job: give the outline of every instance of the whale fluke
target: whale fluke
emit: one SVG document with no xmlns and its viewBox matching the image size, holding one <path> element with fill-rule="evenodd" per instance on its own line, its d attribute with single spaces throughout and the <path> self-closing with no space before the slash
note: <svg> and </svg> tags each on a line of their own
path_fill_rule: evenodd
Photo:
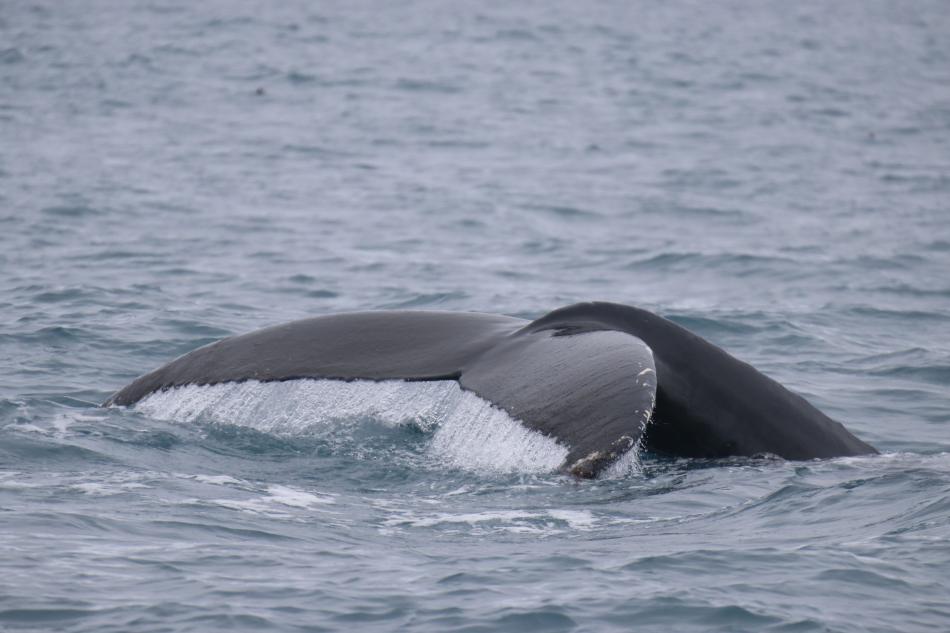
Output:
<svg viewBox="0 0 950 633">
<path fill-rule="evenodd" d="M 399 379 L 410 381 L 453 380 L 510 414 L 528 428 L 553 438 L 569 449 L 561 470 L 583 477 L 594 477 L 639 443 L 654 452 L 689 457 L 720 457 L 769 453 L 792 460 L 875 453 L 875 449 L 775 381 L 689 331 L 646 310 L 612 303 L 583 303 L 561 308 L 533 321 L 498 315 L 426 311 L 385 311 L 336 314 L 297 321 L 230 338 L 199 348 L 136 380 L 113 395 L 104 405 L 132 405 L 151 393 L 189 384 L 204 385 L 248 380 L 277 381 L 296 379 L 382 380 Z"/>
</svg>

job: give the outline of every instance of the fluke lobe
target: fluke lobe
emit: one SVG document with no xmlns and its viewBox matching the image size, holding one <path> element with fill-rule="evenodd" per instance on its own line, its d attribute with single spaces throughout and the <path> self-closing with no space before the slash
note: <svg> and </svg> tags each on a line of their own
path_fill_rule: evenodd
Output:
<svg viewBox="0 0 950 633">
<path fill-rule="evenodd" d="M 559 440 L 570 451 L 561 469 L 581 477 L 594 477 L 640 442 L 649 451 L 684 457 L 717 457 L 771 454 L 794 460 L 877 453 L 874 449 L 785 387 L 684 328 L 647 311 L 625 305 L 595 302 L 566 306 L 533 321 L 499 315 L 428 311 L 382 311 L 336 314 L 301 320 L 218 341 L 193 351 L 136 380 L 113 395 L 104 405 L 132 405 L 151 393 L 186 384 L 204 385 L 247 380 L 276 381 L 299 379 L 454 381 L 509 413 L 527 427 Z"/>
</svg>

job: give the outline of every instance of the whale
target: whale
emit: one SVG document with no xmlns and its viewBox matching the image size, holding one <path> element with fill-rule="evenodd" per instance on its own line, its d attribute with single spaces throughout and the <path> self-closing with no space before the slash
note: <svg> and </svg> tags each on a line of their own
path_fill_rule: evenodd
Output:
<svg viewBox="0 0 950 633">
<path fill-rule="evenodd" d="M 381 310 L 321 315 L 227 338 L 198 348 L 137 379 L 112 395 L 102 406 L 131 406 L 153 393 L 187 385 L 207 385 L 254 380 L 264 382 L 303 379 L 356 380 L 453 381 L 501 409 L 529 429 L 554 439 L 569 449 L 560 470 L 584 479 L 596 477 L 634 448 L 672 457 L 707 458 L 771 456 L 793 461 L 874 454 L 878 451 L 781 384 L 682 326 L 644 309 L 615 303 L 587 302 L 559 308 L 534 320 L 475 312 Z"/>
</svg>

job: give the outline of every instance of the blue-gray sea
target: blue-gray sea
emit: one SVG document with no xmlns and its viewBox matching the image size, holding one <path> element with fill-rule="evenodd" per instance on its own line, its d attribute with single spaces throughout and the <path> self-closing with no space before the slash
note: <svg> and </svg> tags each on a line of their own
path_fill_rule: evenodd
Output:
<svg viewBox="0 0 950 633">
<path fill-rule="evenodd" d="M 945 1 L 725 2 L 298 2 L 1 0 L 0 5 L 0 630 L 89 632 L 286 631 L 665 631 L 900 632 L 950 630 L 950 4 Z M 598 299 L 645 307 L 686 326 L 795 390 L 883 452 L 879 456 L 800 462 L 773 460 L 673 460 L 645 453 L 604 479 L 582 482 L 553 472 L 549 445 L 517 434 L 498 411 L 449 385 L 259 384 L 168 391 L 132 409 L 98 407 L 115 389 L 176 356 L 225 336 L 308 316 L 384 308 L 480 311 L 534 318 L 571 302 Z"/>
</svg>

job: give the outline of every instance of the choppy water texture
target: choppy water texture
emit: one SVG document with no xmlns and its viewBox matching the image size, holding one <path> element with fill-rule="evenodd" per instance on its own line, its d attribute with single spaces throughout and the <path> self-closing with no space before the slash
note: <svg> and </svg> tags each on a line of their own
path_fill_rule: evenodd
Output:
<svg viewBox="0 0 950 633">
<path fill-rule="evenodd" d="M 0 13 L 0 628 L 82 632 L 211 631 L 930 631 L 950 629 L 950 5 L 945 2 L 369 2 L 7 2 Z M 451 386 L 295 384 L 229 386 L 162 393 L 134 410 L 95 407 L 138 374 L 211 340 L 300 317 L 356 309 L 429 308 L 494 312 L 530 317 L 585 298 L 611 300 L 653 309 L 698 332 L 796 390 L 883 451 L 882 456 L 824 461 L 672 461 L 646 454 L 601 481 L 579 482 L 550 472 L 563 446 L 523 433 L 498 411 Z"/>
</svg>

